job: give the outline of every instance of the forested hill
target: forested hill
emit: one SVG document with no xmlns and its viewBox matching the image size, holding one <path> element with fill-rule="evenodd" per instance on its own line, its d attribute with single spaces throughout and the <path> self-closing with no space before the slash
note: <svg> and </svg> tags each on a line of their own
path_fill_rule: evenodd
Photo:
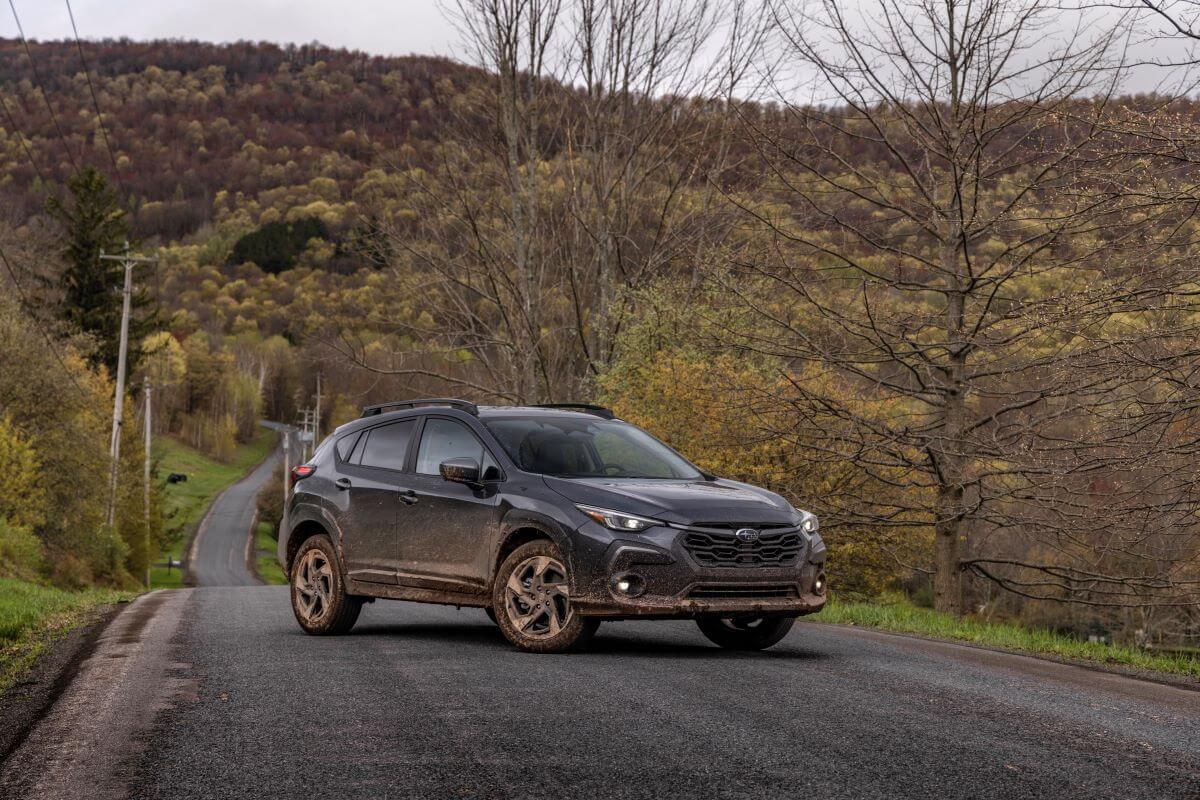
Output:
<svg viewBox="0 0 1200 800">
<path fill-rule="evenodd" d="M 16 486 L 67 486 L 82 499 L 53 497 L 41 509 L 0 512 L 25 532 L 22 552 L 76 557 L 80 584 L 141 574 L 147 555 L 140 490 L 106 539 L 96 536 L 107 500 L 103 481 L 75 492 L 86 476 L 106 474 L 106 411 L 119 336 L 121 269 L 98 257 L 131 239 L 158 264 L 136 274 L 131 385 L 153 384 L 155 428 L 222 459 L 253 438 L 260 417 L 291 421 L 320 398 L 322 432 L 356 416 L 362 405 L 401 397 L 458 395 L 499 402 L 603 401 L 715 473 L 769 487 L 819 514 L 842 591 L 929 598 L 943 612 L 977 608 L 1083 633 L 1102 628 L 1125 640 L 1191 641 L 1197 634 L 1199 392 L 1191 378 L 1200 351 L 1197 100 L 1187 97 L 1103 98 L 1101 75 L 1083 91 L 1074 68 L 1055 68 L 1030 99 L 1002 99 L 1031 78 L 1019 69 L 998 85 L 989 59 L 971 60 L 972 80 L 947 79 L 963 62 L 952 58 L 932 82 L 916 61 L 892 60 L 916 99 L 882 91 L 875 102 L 837 108 L 731 101 L 713 83 L 697 89 L 683 63 L 706 48 L 660 38 L 641 16 L 629 22 L 658 58 L 609 64 L 598 86 L 566 88 L 552 76 L 576 74 L 591 49 L 530 78 L 499 56 L 485 71 L 430 57 L 384 58 L 314 47 L 107 42 L 31 44 L 0 41 L 0 282 L 0 336 L 17 357 L 0 360 L 0 417 L 39 458 Z M 863 83 L 829 66 L 822 97 L 851 96 Z M 91 433 L 77 467 L 53 437 L 77 428 Z M 992 53 L 1032 49 L 1029 31 L 998 32 Z M 902 41 L 879 56 L 921 51 L 914 29 L 878 31 Z M 568 50 L 584 41 L 568 14 L 555 37 Z M 1056 604 L 1068 593 L 1099 612 L 1063 613 Z M 42 401 L 67 394 L 80 402 L 76 410 Z M 796 63 L 821 60 L 790 42 Z M 935 6 L 912 3 L 913 14 L 937 17 Z M 1125 612 L 1158 592 L 1142 616 Z M 1072 62 L 1087 75 L 1090 50 Z"/>
<path fill-rule="evenodd" d="M 218 192 L 253 197 L 272 188 L 305 184 L 317 176 L 334 179 L 346 193 L 378 157 L 403 142 L 436 136 L 447 106 L 433 97 L 456 93 L 478 73 L 444 59 L 421 56 L 383 58 L 316 45 L 284 46 L 266 43 L 212 44 L 176 41 L 135 42 L 126 40 L 82 43 L 82 54 L 74 41 L 31 42 L 28 53 L 20 40 L 0 40 L 0 94 L 6 107 L 0 120 L 0 184 L 9 212 L 23 219 L 42 210 L 46 183 L 60 186 L 80 167 L 90 164 L 118 177 L 120 193 L 132 207 L 134 233 L 141 238 L 165 241 L 182 238 L 210 221 Z M 102 111 L 103 131 L 95 124 L 96 106 Z"/>
</svg>

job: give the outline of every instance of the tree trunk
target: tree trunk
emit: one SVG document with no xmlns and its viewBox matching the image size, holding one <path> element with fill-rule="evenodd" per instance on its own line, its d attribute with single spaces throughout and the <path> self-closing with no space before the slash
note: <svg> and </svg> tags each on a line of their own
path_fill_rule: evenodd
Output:
<svg viewBox="0 0 1200 800">
<path fill-rule="evenodd" d="M 935 525 L 935 545 L 934 562 L 935 570 L 933 584 L 935 610 L 959 616 L 962 612 L 962 592 L 960 562 L 960 530 L 962 522 L 959 516 L 962 498 L 962 488 L 944 486 L 939 489 L 937 501 L 937 511 L 938 519 Z"/>
</svg>

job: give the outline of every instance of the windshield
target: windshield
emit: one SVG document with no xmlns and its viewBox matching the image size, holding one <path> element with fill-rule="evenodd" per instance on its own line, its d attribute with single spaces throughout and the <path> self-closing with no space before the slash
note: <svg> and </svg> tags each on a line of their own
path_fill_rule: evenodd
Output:
<svg viewBox="0 0 1200 800">
<path fill-rule="evenodd" d="M 614 478 L 689 479 L 702 477 L 692 465 L 639 428 L 624 422 L 599 419 L 548 417 L 489 418 L 483 422 L 512 459 L 522 470 L 563 478 L 607 477 Z"/>
</svg>

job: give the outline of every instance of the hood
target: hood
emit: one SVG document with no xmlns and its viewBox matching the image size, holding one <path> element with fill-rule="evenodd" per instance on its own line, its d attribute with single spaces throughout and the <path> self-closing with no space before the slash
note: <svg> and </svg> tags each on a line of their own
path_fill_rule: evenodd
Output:
<svg viewBox="0 0 1200 800">
<path fill-rule="evenodd" d="M 655 480 L 602 478 L 566 479 L 543 476 L 546 483 L 553 490 L 575 503 L 589 505 L 632 514 L 651 517 L 679 524 L 716 523 L 749 525 L 772 524 L 790 524 L 794 519 L 792 508 L 783 498 L 772 492 L 746 484 L 720 479 L 713 481 L 697 480 Z"/>
</svg>

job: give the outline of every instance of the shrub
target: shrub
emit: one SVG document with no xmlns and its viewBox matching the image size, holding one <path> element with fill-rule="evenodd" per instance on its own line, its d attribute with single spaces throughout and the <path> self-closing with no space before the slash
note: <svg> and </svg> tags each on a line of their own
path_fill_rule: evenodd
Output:
<svg viewBox="0 0 1200 800">
<path fill-rule="evenodd" d="M 283 469 L 281 464 L 274 470 L 272 478 L 259 492 L 256 499 L 259 521 L 270 525 L 273 538 L 278 539 L 280 525 L 282 518 L 284 500 L 282 483 L 283 479 Z"/>
<path fill-rule="evenodd" d="M 30 439 L 22 435 L 7 416 L 0 416 L 0 464 L 5 465 L 0 472 L 0 519 L 5 519 L 15 527 L 32 529 L 43 523 L 45 516 L 45 495 L 41 478 L 41 465 Z"/>
<path fill-rule="evenodd" d="M 18 578 L 25 580 L 35 580 L 42 568 L 42 550 L 40 541 L 29 529 L 10 523 L 6 518 L 0 517 L 0 577 Z"/>
</svg>

